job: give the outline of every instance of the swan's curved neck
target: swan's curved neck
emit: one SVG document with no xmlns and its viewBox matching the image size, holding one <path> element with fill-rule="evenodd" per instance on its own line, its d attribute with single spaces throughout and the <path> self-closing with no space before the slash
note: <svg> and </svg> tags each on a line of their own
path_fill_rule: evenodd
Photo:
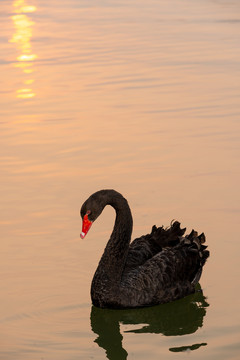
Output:
<svg viewBox="0 0 240 360">
<path fill-rule="evenodd" d="M 133 224 L 131 212 L 128 203 L 126 199 L 119 194 L 117 193 L 107 199 L 105 205 L 110 205 L 114 208 L 116 212 L 116 216 L 114 228 L 98 266 L 93 281 L 93 287 L 99 282 L 110 283 L 114 282 L 116 284 L 120 282 L 124 268 L 128 252 L 129 245 L 131 237 Z"/>
</svg>

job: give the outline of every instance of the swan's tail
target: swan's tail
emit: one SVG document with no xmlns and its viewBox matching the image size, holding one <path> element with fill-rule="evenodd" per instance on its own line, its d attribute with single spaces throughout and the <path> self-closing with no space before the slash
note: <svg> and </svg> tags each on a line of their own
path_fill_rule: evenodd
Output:
<svg viewBox="0 0 240 360">
<path fill-rule="evenodd" d="M 203 266 L 205 263 L 210 254 L 208 250 L 206 245 L 202 245 L 204 244 L 206 240 L 204 232 L 199 235 L 198 234 L 196 231 L 192 230 L 192 232 L 184 238 L 183 238 L 179 241 L 185 245 L 188 245 L 188 250 L 191 252 L 195 253 L 199 253 L 199 255 L 201 259 L 201 265 Z"/>
</svg>

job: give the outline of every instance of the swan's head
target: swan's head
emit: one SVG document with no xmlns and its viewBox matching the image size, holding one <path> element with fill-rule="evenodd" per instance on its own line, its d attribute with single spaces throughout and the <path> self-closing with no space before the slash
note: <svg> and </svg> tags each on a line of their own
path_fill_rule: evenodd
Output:
<svg viewBox="0 0 240 360">
<path fill-rule="evenodd" d="M 82 224 L 82 231 L 79 236 L 83 239 L 87 234 L 92 224 L 98 217 L 101 213 L 106 204 L 107 197 L 106 194 L 106 190 L 102 190 L 95 193 L 88 198 L 84 203 L 81 208 L 80 213 L 83 223 Z"/>
</svg>

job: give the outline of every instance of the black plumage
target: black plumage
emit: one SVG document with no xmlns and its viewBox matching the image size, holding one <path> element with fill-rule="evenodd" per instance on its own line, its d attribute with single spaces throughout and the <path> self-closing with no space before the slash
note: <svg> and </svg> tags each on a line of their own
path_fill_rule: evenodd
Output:
<svg viewBox="0 0 240 360">
<path fill-rule="evenodd" d="M 175 221 L 167 228 L 153 226 L 151 233 L 136 239 L 130 243 L 133 222 L 131 212 L 126 199 L 119 193 L 113 190 L 100 190 L 89 197 L 82 206 L 81 215 L 84 220 L 87 213 L 88 222 L 94 222 L 106 205 L 111 205 L 116 210 L 116 218 L 114 228 L 98 266 L 92 281 L 91 292 L 92 301 L 94 305 L 103 308 L 131 308 L 155 305 L 172 301 L 193 293 L 201 275 L 203 266 L 210 253 L 203 244 L 205 240 L 204 234 L 198 235 L 194 230 L 188 235 L 184 236 L 185 229 L 181 229 L 179 222 Z"/>
</svg>

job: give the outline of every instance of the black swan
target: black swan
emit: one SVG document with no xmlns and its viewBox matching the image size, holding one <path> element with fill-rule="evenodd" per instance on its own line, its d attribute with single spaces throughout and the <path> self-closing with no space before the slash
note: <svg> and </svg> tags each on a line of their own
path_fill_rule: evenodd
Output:
<svg viewBox="0 0 240 360">
<path fill-rule="evenodd" d="M 130 244 L 133 223 L 130 209 L 127 200 L 119 193 L 114 190 L 100 190 L 89 197 L 83 204 L 80 212 L 83 220 L 82 231 L 80 235 L 83 240 L 92 224 L 101 213 L 106 205 L 110 205 L 116 210 L 116 218 L 114 228 L 93 278 L 91 288 L 91 296 L 93 305 L 103 308 L 132 308 L 150 306 L 168 302 L 178 299 L 195 292 L 195 286 L 198 282 L 202 272 L 202 268 L 210 253 L 203 244 L 205 240 L 204 234 L 199 235 L 193 230 L 189 235 L 183 236 L 185 229 L 181 229 L 179 221 L 172 222 L 170 227 L 166 228 L 153 226 L 151 233 L 136 239 Z"/>
</svg>

